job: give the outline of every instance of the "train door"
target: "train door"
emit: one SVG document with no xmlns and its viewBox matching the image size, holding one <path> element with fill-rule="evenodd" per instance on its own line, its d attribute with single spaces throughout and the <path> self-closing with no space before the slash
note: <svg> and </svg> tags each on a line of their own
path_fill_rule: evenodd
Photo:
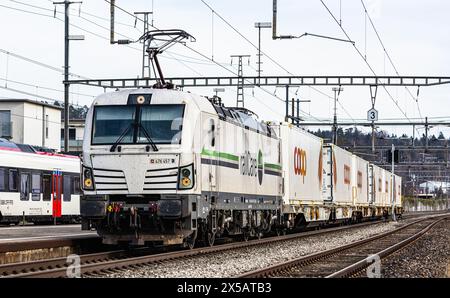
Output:
<svg viewBox="0 0 450 298">
<path fill-rule="evenodd" d="M 62 172 L 59 170 L 54 170 L 52 174 L 52 191 L 53 199 L 52 210 L 52 214 L 53 218 L 60 218 L 62 214 Z"/>
<path fill-rule="evenodd" d="M 30 173 L 26 172 L 21 172 L 20 177 L 20 200 L 23 201 L 29 201 L 31 192 L 31 177 Z"/>
<path fill-rule="evenodd" d="M 210 187 L 211 197 L 217 198 L 218 192 L 219 158 L 219 142 L 220 138 L 218 134 L 218 130 L 219 120 L 217 119 L 210 118 L 209 123 L 211 133 L 210 134 L 210 145 L 213 153 L 211 157 L 209 167 L 210 183 Z"/>
<path fill-rule="evenodd" d="M 374 189 L 375 189 L 374 182 L 374 174 L 373 172 L 374 170 L 372 165 L 368 165 L 368 187 L 368 202 L 369 204 L 373 204 L 375 200 L 375 196 Z"/>
<path fill-rule="evenodd" d="M 52 210 L 51 202 L 52 198 L 52 174 L 50 173 L 46 173 L 44 172 L 42 176 L 42 190 L 44 206 L 45 210 L 45 214 L 50 215 Z"/>
<path fill-rule="evenodd" d="M 323 147 L 322 154 L 322 167 L 323 165 L 322 174 L 323 172 L 322 179 L 322 197 L 325 202 L 333 202 L 333 174 L 334 176 L 333 169 L 333 161 L 332 146 L 327 146 Z"/>
</svg>

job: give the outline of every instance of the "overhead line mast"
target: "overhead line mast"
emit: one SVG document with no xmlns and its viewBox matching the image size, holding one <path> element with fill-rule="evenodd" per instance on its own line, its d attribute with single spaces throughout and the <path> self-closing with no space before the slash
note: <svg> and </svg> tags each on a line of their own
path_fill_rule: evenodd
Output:
<svg viewBox="0 0 450 298">
<path fill-rule="evenodd" d="M 69 8 L 71 4 L 81 4 L 83 1 L 70 1 L 66 0 L 62 2 L 53 2 L 54 5 L 64 4 L 65 10 L 65 26 L 64 49 L 65 54 L 64 63 L 64 152 L 70 152 L 69 143 L 69 91 L 70 87 L 69 74 L 69 40 L 82 40 L 85 38 L 82 36 L 77 36 L 71 37 L 69 34 Z"/>
</svg>

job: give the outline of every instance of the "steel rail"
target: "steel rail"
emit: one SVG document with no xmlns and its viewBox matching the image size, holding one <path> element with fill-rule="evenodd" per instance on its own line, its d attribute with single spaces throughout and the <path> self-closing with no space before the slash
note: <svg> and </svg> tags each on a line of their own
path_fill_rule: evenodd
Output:
<svg viewBox="0 0 450 298">
<path fill-rule="evenodd" d="M 331 249 L 319 252 L 277 264 L 264 268 L 251 271 L 237 276 L 237 278 L 265 278 L 274 276 L 290 268 L 297 267 L 303 267 L 310 264 L 315 263 L 321 260 L 326 259 L 350 249 L 358 247 L 363 245 L 399 232 L 409 227 L 427 220 L 443 217 L 443 219 L 447 218 L 450 215 L 444 214 L 446 215 L 426 217 L 412 222 L 394 230 L 390 231 L 364 239 Z"/>
<path fill-rule="evenodd" d="M 205 247 L 195 248 L 191 250 L 184 250 L 164 253 L 160 253 L 128 258 L 123 258 L 112 260 L 110 254 L 120 254 L 124 252 L 120 251 L 93 254 L 91 255 L 81 255 L 81 264 L 80 271 L 81 275 L 87 275 L 90 273 L 99 273 L 103 271 L 121 269 L 177 259 L 220 252 L 278 242 L 298 239 L 310 236 L 322 235 L 339 231 L 353 229 L 380 223 L 380 221 L 370 221 L 362 223 L 348 226 L 343 226 L 298 233 L 287 235 L 277 236 L 260 239 L 251 240 L 247 242 L 240 242 L 224 244 L 211 247 Z M 10 264 L 0 266 L 0 277 L 7 278 L 28 278 L 32 277 L 41 278 L 66 277 L 68 265 L 66 258 L 58 258 L 56 259 Z M 2 272 L 5 272 L 5 276 L 1 276 Z"/>
<path fill-rule="evenodd" d="M 288 235 L 264 238 L 259 240 L 218 245 L 219 246 L 196 248 L 197 249 L 154 254 L 148 254 L 148 249 L 144 248 L 138 251 L 136 250 L 131 251 L 121 250 L 80 255 L 81 269 L 81 275 L 115 269 L 154 263 L 199 255 L 224 251 L 266 244 L 303 238 L 310 236 L 322 235 L 339 231 L 353 229 L 380 223 L 382 221 L 378 220 L 376 221 L 368 221 L 363 223 L 347 226 L 333 227 L 317 231 L 302 232 Z M 0 265 L 0 278 L 33 277 L 66 277 L 68 265 L 67 258 L 63 257 L 48 259 L 19 263 L 15 263 Z M 424 214 L 405 214 L 404 218 L 421 216 Z M 141 256 L 136 257 L 137 253 Z"/>
<path fill-rule="evenodd" d="M 411 244 L 426 233 L 432 228 L 439 223 L 447 218 L 442 218 L 435 221 L 430 224 L 423 229 L 411 236 L 406 239 L 387 248 L 375 254 L 382 259 L 388 256 L 401 249 L 402 249 Z M 325 277 L 328 278 L 341 278 L 350 276 L 366 268 L 371 265 L 370 259 L 366 258 L 334 273 Z"/>
</svg>

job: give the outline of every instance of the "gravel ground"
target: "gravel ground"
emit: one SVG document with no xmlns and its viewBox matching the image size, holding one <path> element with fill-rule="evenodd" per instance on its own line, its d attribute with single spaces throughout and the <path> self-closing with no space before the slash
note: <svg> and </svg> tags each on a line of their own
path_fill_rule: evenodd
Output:
<svg viewBox="0 0 450 298">
<path fill-rule="evenodd" d="M 410 278 L 414 277 L 427 278 L 435 278 L 450 277 L 450 220 L 446 220 L 435 227 L 414 243 L 383 260 L 381 270 L 382 277 L 393 278 Z"/>
<path fill-rule="evenodd" d="M 417 220 L 417 217 L 403 220 L 397 223 L 389 222 L 384 222 L 365 227 L 336 232 L 331 234 L 311 236 L 303 238 L 253 247 L 240 249 L 194 257 L 164 262 L 160 264 L 151 264 L 138 269 L 127 270 L 103 276 L 113 278 L 209 278 L 232 277 L 250 271 L 263 268 L 274 264 L 321 251 L 327 250 L 392 230 L 409 222 Z"/>
<path fill-rule="evenodd" d="M 378 234 L 389 231 L 411 220 L 405 220 L 399 223 L 381 223 L 366 227 L 333 233 L 325 235 L 311 236 L 294 240 L 247 248 L 212 254 L 185 259 L 180 259 L 160 264 L 154 264 L 148 265 L 139 269 L 128 270 L 107 275 L 106 277 L 119 278 L 156 277 L 160 278 L 217 277 L 232 277 L 243 273 L 249 271 L 258 269 L 295 258 L 320 251 L 331 249 L 340 246 Z"/>
</svg>

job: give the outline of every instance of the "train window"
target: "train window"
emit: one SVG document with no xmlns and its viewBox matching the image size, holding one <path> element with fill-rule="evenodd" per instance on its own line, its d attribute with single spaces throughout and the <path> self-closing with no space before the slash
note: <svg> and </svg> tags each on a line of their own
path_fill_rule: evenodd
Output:
<svg viewBox="0 0 450 298">
<path fill-rule="evenodd" d="M 5 172 L 6 172 L 5 169 L 0 169 L 0 191 L 2 191 L 6 190 L 5 179 L 6 181 Z"/>
<path fill-rule="evenodd" d="M 9 191 L 17 191 L 18 189 L 18 171 L 14 169 L 10 169 L 9 172 Z"/>
<path fill-rule="evenodd" d="M 218 115 L 221 116 L 225 117 L 224 111 L 223 111 L 221 107 L 217 105 L 213 105 L 213 106 L 215 109 Z"/>
<path fill-rule="evenodd" d="M 51 186 L 52 188 L 51 179 L 51 175 L 49 174 L 43 174 L 42 182 L 43 194 L 43 201 L 51 201 Z"/>
<path fill-rule="evenodd" d="M 146 132 L 156 144 L 181 144 L 181 138 L 184 110 L 184 105 L 174 104 L 169 104 L 158 105 L 142 106 L 140 118 L 141 128 L 137 136 L 137 143 L 147 143 L 150 141 L 147 139 Z"/>
<path fill-rule="evenodd" d="M 128 144 L 133 143 L 133 132 L 132 125 L 135 120 L 135 116 L 136 108 L 132 106 L 100 106 L 95 108 L 93 124 L 92 145 L 110 144 L 114 143 L 123 136 L 120 144 Z"/>
<path fill-rule="evenodd" d="M 28 201 L 29 200 L 30 188 L 30 174 L 26 173 L 21 173 L 20 178 L 21 176 L 20 193 L 20 200 L 24 201 Z"/>
<path fill-rule="evenodd" d="M 233 116 L 228 109 L 224 108 L 222 108 L 226 117 L 233 118 L 235 118 Z"/>
<path fill-rule="evenodd" d="M 63 201 L 71 201 L 71 176 L 69 175 L 64 175 L 63 178 Z"/>
<path fill-rule="evenodd" d="M 32 195 L 32 200 L 34 201 L 38 201 L 40 200 L 41 188 L 41 177 L 39 173 L 33 173 L 32 176 L 32 184 L 31 182 L 32 187 L 31 191 Z"/>
<path fill-rule="evenodd" d="M 72 187 L 72 194 L 77 195 L 81 194 L 80 193 L 80 177 L 78 176 L 73 176 Z"/>
<path fill-rule="evenodd" d="M 210 119 L 210 127 L 211 143 L 211 147 L 215 147 L 215 123 L 214 119 Z"/>
</svg>

